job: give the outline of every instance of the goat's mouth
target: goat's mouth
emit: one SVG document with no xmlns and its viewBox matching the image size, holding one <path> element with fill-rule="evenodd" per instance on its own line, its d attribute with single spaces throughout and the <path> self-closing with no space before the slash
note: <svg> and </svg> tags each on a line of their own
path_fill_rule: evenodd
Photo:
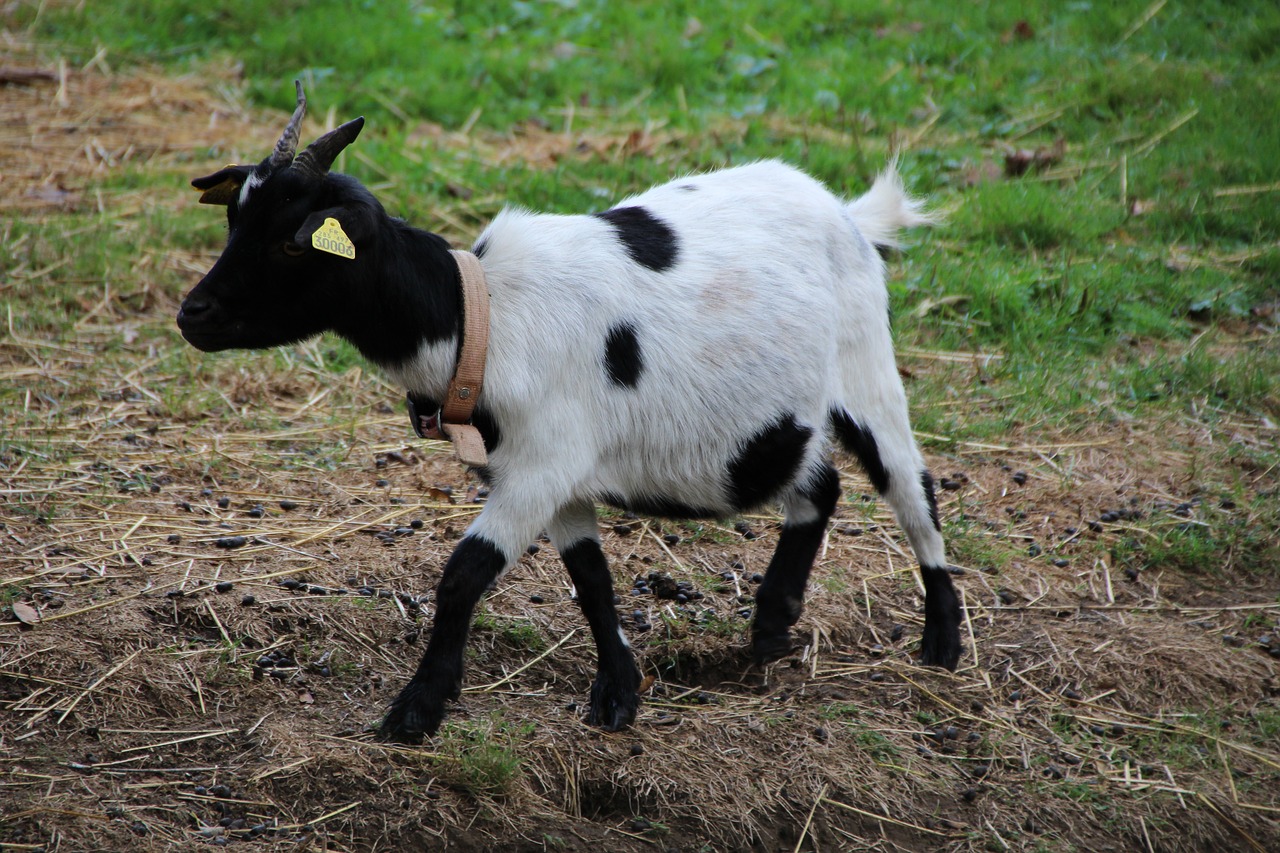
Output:
<svg viewBox="0 0 1280 853">
<path fill-rule="evenodd" d="M 185 340 L 191 345 L 204 352 L 213 352 L 235 348 L 241 345 L 239 341 L 242 335 L 233 324 L 210 323 L 206 317 L 193 315 L 184 308 L 179 311 L 176 319 L 179 330 Z"/>
<path fill-rule="evenodd" d="M 180 329 L 182 336 L 189 344 L 204 352 L 216 352 L 236 348 L 237 343 L 232 336 L 224 332 L 206 330 L 188 329 Z"/>
</svg>

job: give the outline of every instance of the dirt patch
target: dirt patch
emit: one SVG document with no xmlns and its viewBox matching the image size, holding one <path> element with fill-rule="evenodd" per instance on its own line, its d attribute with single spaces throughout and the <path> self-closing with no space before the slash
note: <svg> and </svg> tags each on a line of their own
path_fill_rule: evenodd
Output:
<svg viewBox="0 0 1280 853">
<path fill-rule="evenodd" d="M 0 542 L 0 764 L 5 805 L 0 844 L 13 849 L 182 849 L 221 846 L 284 849 L 628 850 L 1039 849 L 1273 849 L 1280 846 L 1276 663 L 1276 578 L 1223 565 L 1162 567 L 1139 559 L 1166 524 L 1227 530 L 1240 511 L 1194 489 L 1206 434 L 1195 423 L 1094 436 L 1019 429 L 1000 446 L 958 443 L 929 461 L 944 483 L 940 510 L 956 554 L 969 618 L 966 657 L 955 675 L 913 665 L 922 618 L 918 582 L 895 526 L 857 472 L 845 470 L 846 497 L 815 571 L 795 655 L 765 669 L 749 666 L 744 647 L 756 575 L 767 565 L 779 525 L 769 514 L 717 525 L 602 517 L 625 627 L 652 682 L 635 727 L 612 735 L 584 725 L 583 708 L 594 669 L 592 645 L 553 550 L 542 542 L 483 601 L 468 655 L 467 689 L 440 737 L 418 749 L 378 743 L 370 731 L 421 653 L 441 564 L 485 496 L 436 445 L 412 443 L 396 392 L 356 368 L 334 379 L 318 342 L 276 359 L 217 359 L 186 375 L 139 371 L 169 341 L 173 297 L 207 258 L 177 256 L 151 268 L 157 299 L 145 306 L 108 299 L 94 310 L 138 325 L 138 340 L 15 337 L 0 344 L 0 371 L 25 403 L 5 411 L 0 476 L 7 502 Z M 235 105 L 233 69 L 210 69 L 188 79 L 59 67 L 31 56 L 50 78 L 0 87 L 1 109 L 22 143 L 3 147 L 4 209 L 53 216 L 89 203 L 102 172 L 135 164 L 175 170 L 195 150 L 260 146 L 262 122 Z M 173 382 L 206 388 L 204 396 L 162 397 Z M 1274 472 L 1251 472 L 1258 489 L 1275 487 Z"/>
</svg>

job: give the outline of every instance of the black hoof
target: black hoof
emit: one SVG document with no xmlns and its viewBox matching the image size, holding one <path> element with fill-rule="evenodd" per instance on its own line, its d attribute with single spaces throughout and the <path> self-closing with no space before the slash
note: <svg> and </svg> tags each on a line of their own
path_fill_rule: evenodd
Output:
<svg viewBox="0 0 1280 853">
<path fill-rule="evenodd" d="M 921 646 L 921 663 L 926 666 L 936 666 L 955 672 L 962 653 L 962 648 L 958 625 L 952 624 L 940 628 L 926 623 Z"/>
<path fill-rule="evenodd" d="M 752 658 L 758 664 L 767 664 L 783 658 L 791 654 L 795 646 L 789 630 L 785 630 L 779 633 L 770 633 L 754 632 L 752 643 Z"/>
<path fill-rule="evenodd" d="M 608 731 L 617 731 L 628 727 L 636 718 L 640 702 L 638 691 L 641 677 L 637 669 L 620 680 L 603 674 L 598 675 L 592 687 L 590 697 L 590 707 L 587 717 L 588 723 Z"/>
<path fill-rule="evenodd" d="M 379 730 L 379 738 L 388 741 L 416 744 L 436 733 L 445 715 L 445 698 L 443 694 L 410 682 L 391 704 Z"/>
</svg>

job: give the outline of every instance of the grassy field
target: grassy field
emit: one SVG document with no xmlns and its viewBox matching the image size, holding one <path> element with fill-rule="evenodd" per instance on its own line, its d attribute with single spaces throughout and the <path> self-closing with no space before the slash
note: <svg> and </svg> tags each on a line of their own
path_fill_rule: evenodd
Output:
<svg viewBox="0 0 1280 853">
<path fill-rule="evenodd" d="M 0 850 L 203 848 L 545 850 L 1263 850 L 1280 848 L 1280 447 L 1280 8 L 1265 2 L 1022 3 L 860 2 L 619 4 L 581 0 L 440 4 L 131 2 L 8 5 L 0 58 L 0 488 Z M 582 213 L 679 174 L 768 157 L 784 158 L 852 196 L 898 151 L 908 184 L 948 216 L 892 263 L 893 323 L 918 436 L 944 489 L 941 514 L 969 614 L 966 658 L 954 676 L 913 666 L 922 603 L 896 527 L 854 465 L 800 625 L 804 652 L 760 672 L 745 661 L 752 583 L 776 541 L 776 516 L 691 525 L 601 515 L 630 637 L 654 683 L 634 729 L 608 736 L 580 722 L 592 666 L 590 643 L 551 547 L 530 555 L 482 605 L 474 630 L 467 691 L 440 737 L 420 750 L 382 746 L 367 731 L 417 660 L 443 558 L 483 498 L 441 447 L 410 440 L 400 397 L 336 337 L 266 354 L 199 355 L 172 325 L 178 301 L 218 256 L 225 222 L 185 186 L 191 177 L 266 155 L 291 107 L 295 77 L 306 80 L 311 111 L 303 139 L 359 113 L 369 124 L 338 166 L 366 182 L 393 212 L 465 246 L 504 204 Z M 697 608 L 634 593 L 633 579 L 666 572 L 705 593 Z"/>
</svg>

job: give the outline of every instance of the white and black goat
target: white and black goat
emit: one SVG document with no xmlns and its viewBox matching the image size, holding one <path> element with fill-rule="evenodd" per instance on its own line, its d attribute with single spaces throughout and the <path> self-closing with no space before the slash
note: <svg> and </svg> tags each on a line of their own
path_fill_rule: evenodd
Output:
<svg viewBox="0 0 1280 853">
<path fill-rule="evenodd" d="M 484 385 L 473 419 L 488 449 L 489 500 L 443 568 L 430 640 L 415 674 L 392 703 L 381 727 L 385 737 L 412 741 L 435 732 L 462 683 L 464 647 L 474 609 L 485 590 L 545 529 L 568 570 L 597 647 L 599 671 L 591 690 L 589 721 L 610 730 L 627 726 L 636 716 L 641 677 L 616 616 L 612 581 L 599 540 L 595 503 L 673 518 L 725 517 L 775 501 L 785 509 L 785 524 L 756 600 L 751 651 L 762 662 L 788 653 L 813 561 L 842 492 L 828 453 L 834 440 L 854 454 L 894 511 L 921 565 L 925 596 L 922 662 L 954 670 L 961 652 L 959 602 L 948 572 L 932 483 L 914 442 L 892 348 L 881 247 L 895 246 L 901 228 L 928 222 L 890 167 L 861 198 L 841 202 L 813 179 L 780 162 L 763 162 L 673 181 L 592 215 L 568 216 L 504 209 L 475 243 L 492 303 Z M 230 235 L 220 259 L 184 300 L 177 322 L 185 339 L 203 351 L 280 346 L 330 330 L 347 339 L 424 407 L 438 406 L 458 362 L 462 324 L 459 269 L 444 239 L 391 217 L 363 185 L 328 168 L 363 127 L 360 118 L 328 132 L 294 157 L 305 99 L 299 85 L 297 109 L 271 156 L 254 166 L 232 166 L 193 182 L 208 203 L 226 203 Z M 353 244 L 354 258 L 316 250 L 310 238 L 326 219 L 335 219 Z"/>
</svg>

